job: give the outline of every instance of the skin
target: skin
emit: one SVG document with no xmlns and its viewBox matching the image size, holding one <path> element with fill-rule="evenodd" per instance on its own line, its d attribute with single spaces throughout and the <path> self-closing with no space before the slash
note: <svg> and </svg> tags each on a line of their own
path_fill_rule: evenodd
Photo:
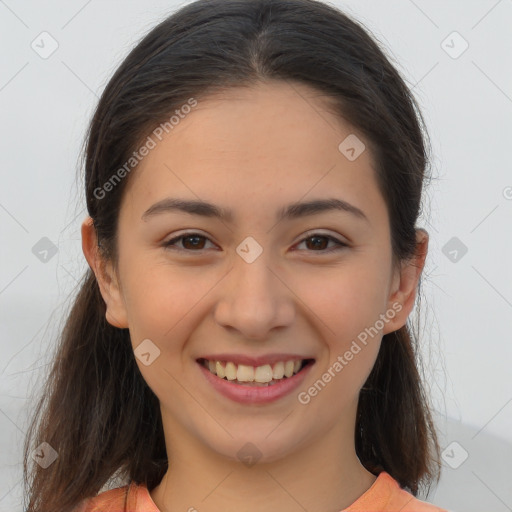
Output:
<svg viewBox="0 0 512 512">
<path fill-rule="evenodd" d="M 143 376 L 160 401 L 170 469 L 150 495 L 160 510 L 240 511 L 253 512 L 262 510 L 336 512 L 348 507 L 370 488 L 377 478 L 365 469 L 357 458 L 354 443 L 355 418 L 359 392 L 375 362 L 383 335 L 403 327 L 413 307 L 417 286 L 427 253 L 428 233 L 418 229 L 416 257 L 393 268 L 387 208 L 376 182 L 369 149 L 351 162 L 337 149 L 341 141 L 358 131 L 328 112 L 319 93 L 301 84 L 267 82 L 245 89 L 231 89 L 202 100 L 141 162 L 130 176 L 120 209 L 117 267 L 101 258 L 90 217 L 82 225 L 83 252 L 95 273 L 107 307 L 106 318 L 115 327 L 129 328 L 133 349 L 149 337 L 161 353 L 148 367 L 135 358 Z M 301 389 L 271 404 L 238 404 L 218 394 L 202 376 L 195 359 L 207 353 L 223 352 L 257 355 L 282 352 L 314 357 L 316 361 Z M 402 308 L 306 406 L 297 401 L 297 392 L 307 390 L 351 345 L 357 335 L 374 324 L 395 302 Z M 142 221 L 142 213 L 165 197 L 200 199 L 234 210 L 233 222 L 169 211 Z M 291 202 L 333 197 L 343 199 L 364 211 L 368 223 L 348 213 L 333 210 L 293 220 L 274 221 L 275 211 Z M 250 265 L 236 253 L 236 247 L 249 235 L 263 247 L 263 253 Z M 249 441 L 263 454 L 257 464 L 248 467 L 240 462 L 236 452 Z M 325 252 L 336 244 L 320 238 L 318 250 L 310 232 L 332 236 L 349 245 L 337 251 Z M 176 236 L 197 231 L 207 239 L 178 241 L 173 251 L 162 244 Z"/>
</svg>

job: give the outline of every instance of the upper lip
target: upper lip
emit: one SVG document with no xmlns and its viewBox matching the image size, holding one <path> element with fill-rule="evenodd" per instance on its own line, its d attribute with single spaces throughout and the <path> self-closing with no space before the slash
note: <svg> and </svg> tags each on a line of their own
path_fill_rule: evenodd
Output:
<svg viewBox="0 0 512 512">
<path fill-rule="evenodd" d="M 221 361 L 232 362 L 238 365 L 239 364 L 256 367 L 268 364 L 271 365 L 278 362 L 282 362 L 312 359 L 314 358 L 306 356 L 302 356 L 297 354 L 283 353 L 262 355 L 260 356 L 251 356 L 239 354 L 220 353 L 222 354 L 208 355 L 203 356 L 197 360 L 205 359 L 211 361 Z"/>
</svg>

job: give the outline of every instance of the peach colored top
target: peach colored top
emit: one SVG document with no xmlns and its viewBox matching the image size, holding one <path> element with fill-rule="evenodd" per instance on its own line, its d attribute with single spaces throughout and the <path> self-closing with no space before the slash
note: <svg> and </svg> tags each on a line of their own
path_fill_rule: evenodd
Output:
<svg viewBox="0 0 512 512">
<path fill-rule="evenodd" d="M 400 487 L 397 481 L 386 472 L 381 472 L 371 487 L 352 504 L 341 512 L 450 512 L 446 510 L 418 499 Z M 146 486 L 132 482 L 131 484 L 105 491 L 94 497 L 87 499 L 80 508 L 80 512 L 161 512 L 153 501 Z"/>
</svg>

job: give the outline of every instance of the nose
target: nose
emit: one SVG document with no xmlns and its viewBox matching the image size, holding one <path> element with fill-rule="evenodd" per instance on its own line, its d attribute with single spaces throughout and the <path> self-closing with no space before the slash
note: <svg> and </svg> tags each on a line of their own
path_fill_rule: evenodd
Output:
<svg viewBox="0 0 512 512">
<path fill-rule="evenodd" d="M 261 255 L 254 261 L 249 263 L 237 255 L 235 256 L 233 266 L 226 277 L 222 280 L 219 299 L 216 305 L 214 315 L 216 322 L 224 328 L 238 331 L 240 337 L 255 340 L 268 338 L 272 330 L 289 326 L 293 323 L 295 314 L 293 294 L 278 269 L 274 270 L 264 250 Z"/>
</svg>

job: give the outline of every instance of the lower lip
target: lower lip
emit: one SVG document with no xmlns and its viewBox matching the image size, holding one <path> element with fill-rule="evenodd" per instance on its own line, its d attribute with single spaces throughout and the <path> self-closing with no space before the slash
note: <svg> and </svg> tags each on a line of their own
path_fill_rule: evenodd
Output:
<svg viewBox="0 0 512 512">
<path fill-rule="evenodd" d="M 275 384 L 267 386 L 253 386 L 236 384 L 232 381 L 228 381 L 220 378 L 212 373 L 200 363 L 197 363 L 203 374 L 210 383 L 218 392 L 236 402 L 247 404 L 262 403 L 268 403 L 273 402 L 289 394 L 297 388 L 303 381 L 313 365 L 312 363 L 307 364 L 301 371 L 289 378 L 284 378 Z"/>
</svg>

